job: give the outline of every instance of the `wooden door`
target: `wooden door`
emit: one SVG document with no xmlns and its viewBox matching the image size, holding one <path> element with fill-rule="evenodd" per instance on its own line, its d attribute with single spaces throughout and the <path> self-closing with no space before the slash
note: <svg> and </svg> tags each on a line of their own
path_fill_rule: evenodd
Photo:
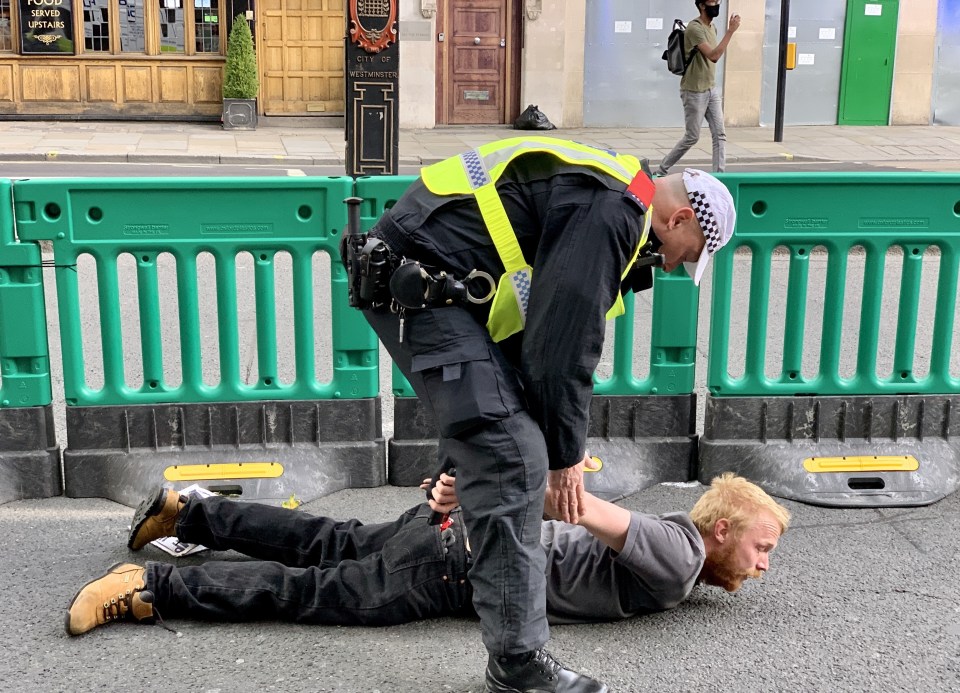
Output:
<svg viewBox="0 0 960 693">
<path fill-rule="evenodd" d="M 511 62 L 507 57 L 514 54 L 518 47 L 514 35 L 516 28 L 512 10 L 515 3 L 508 0 L 445 0 L 437 30 L 444 34 L 443 41 L 438 43 L 438 61 L 440 85 L 438 96 L 438 124 L 504 124 L 515 108 L 511 102 Z"/>
<path fill-rule="evenodd" d="M 266 115 L 295 115 L 342 114 L 344 110 L 344 47 L 345 21 L 344 0 L 257 0 L 260 28 L 258 39 L 259 61 L 262 72 L 261 87 L 262 112 Z"/>
</svg>

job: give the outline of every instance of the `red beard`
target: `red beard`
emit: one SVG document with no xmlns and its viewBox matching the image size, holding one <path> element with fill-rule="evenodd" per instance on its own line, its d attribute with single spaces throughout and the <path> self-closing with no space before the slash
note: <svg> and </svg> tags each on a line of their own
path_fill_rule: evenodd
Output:
<svg viewBox="0 0 960 693">
<path fill-rule="evenodd" d="M 701 574 L 703 581 L 708 584 L 723 588 L 729 592 L 736 592 L 748 578 L 761 578 L 763 574 L 755 569 L 742 570 L 735 567 L 735 559 L 736 545 L 732 543 L 726 543 L 706 558 Z"/>
</svg>

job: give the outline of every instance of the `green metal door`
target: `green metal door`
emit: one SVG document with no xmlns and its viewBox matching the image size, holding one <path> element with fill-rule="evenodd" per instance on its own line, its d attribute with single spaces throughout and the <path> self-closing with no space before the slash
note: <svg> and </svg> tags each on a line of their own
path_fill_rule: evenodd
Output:
<svg viewBox="0 0 960 693">
<path fill-rule="evenodd" d="M 839 125 L 888 125 L 896 38 L 899 0 L 848 0 L 840 92 Z"/>
</svg>

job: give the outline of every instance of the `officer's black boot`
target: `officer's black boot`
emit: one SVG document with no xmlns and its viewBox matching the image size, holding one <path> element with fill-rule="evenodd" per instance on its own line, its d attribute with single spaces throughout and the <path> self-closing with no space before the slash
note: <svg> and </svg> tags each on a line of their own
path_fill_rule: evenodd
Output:
<svg viewBox="0 0 960 693">
<path fill-rule="evenodd" d="M 549 654 L 544 647 L 533 652 L 514 656 L 489 657 L 485 680 L 488 693 L 607 693 L 608 687 L 600 682 L 564 667 Z"/>
</svg>

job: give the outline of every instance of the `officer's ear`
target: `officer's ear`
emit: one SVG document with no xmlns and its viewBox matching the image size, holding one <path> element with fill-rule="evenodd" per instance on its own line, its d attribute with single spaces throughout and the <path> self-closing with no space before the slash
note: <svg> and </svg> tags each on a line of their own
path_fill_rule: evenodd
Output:
<svg viewBox="0 0 960 693">
<path fill-rule="evenodd" d="M 685 226 L 695 219 L 693 208 L 684 206 L 679 208 L 672 214 L 668 223 L 668 227 L 672 229 Z"/>
</svg>

